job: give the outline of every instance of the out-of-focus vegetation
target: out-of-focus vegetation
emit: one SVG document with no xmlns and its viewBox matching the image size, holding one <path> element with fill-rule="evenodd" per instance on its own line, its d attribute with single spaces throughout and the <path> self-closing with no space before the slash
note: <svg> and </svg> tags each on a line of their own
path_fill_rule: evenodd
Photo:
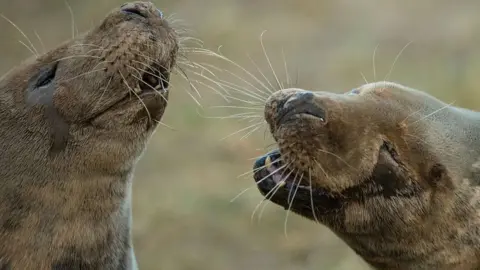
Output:
<svg viewBox="0 0 480 270">
<path fill-rule="evenodd" d="M 262 198 L 254 187 L 250 176 L 236 177 L 251 169 L 254 157 L 262 154 L 271 140 L 264 140 L 264 128 L 241 140 L 244 133 L 221 140 L 225 136 L 246 127 L 248 122 L 207 118 L 201 115 L 224 116 L 235 113 L 228 109 L 207 110 L 208 106 L 227 104 L 209 88 L 197 85 L 202 97 L 198 99 L 204 107 L 200 109 L 186 92 L 185 82 L 177 75 L 172 91 L 171 100 L 163 121 L 176 130 L 160 127 L 137 168 L 133 191 L 134 231 L 134 244 L 141 269 L 184 270 L 226 270 L 367 269 L 365 264 L 343 243 L 327 229 L 290 213 L 285 227 L 286 213 L 282 208 L 269 204 L 251 220 L 252 212 Z M 396 57 L 408 42 L 413 41 L 399 56 L 388 79 L 426 91 L 448 102 L 474 109 L 480 104 L 480 82 L 477 75 L 480 71 L 480 18 L 477 14 L 480 7 L 480 2 L 474 0 L 466 1 L 427 0 L 383 1 L 257 0 L 155 0 L 156 4 L 168 15 L 172 14 L 191 30 L 193 35 L 204 41 L 204 46 L 214 50 L 222 44 L 222 53 L 262 78 L 247 56 L 251 56 L 272 81 L 260 43 L 260 34 L 265 30 L 263 41 L 281 81 L 286 80 L 282 50 L 288 65 L 289 74 L 299 87 L 315 90 L 344 92 L 365 82 L 362 73 L 368 81 L 385 79 Z M 0 0 L 0 12 L 19 26 L 33 41 L 39 50 L 48 49 L 71 37 L 72 31 L 70 14 L 63 0 Z M 5 20 L 0 20 L 1 37 L 0 44 L 1 74 L 31 55 L 29 51 L 18 42 L 23 36 Z M 123 1 L 68 0 L 75 17 L 75 27 L 83 31 L 98 23 L 108 12 Z M 203 56 L 193 58 L 233 71 L 252 83 L 256 82 L 226 62 Z M 232 203 L 231 199 L 248 187 L 253 187 Z M 375 72 L 372 59 L 377 46 Z M 247 99 L 245 95 L 236 94 L 238 98 Z"/>
</svg>

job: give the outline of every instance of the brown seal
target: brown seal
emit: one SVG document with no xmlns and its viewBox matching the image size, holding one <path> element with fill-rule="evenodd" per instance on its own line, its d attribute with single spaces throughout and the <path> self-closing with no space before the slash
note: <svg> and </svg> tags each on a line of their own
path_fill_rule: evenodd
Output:
<svg viewBox="0 0 480 270">
<path fill-rule="evenodd" d="M 271 152 L 256 161 L 254 178 L 261 193 L 274 203 L 328 227 L 342 239 L 359 255 L 375 269 L 480 269 L 480 113 L 461 108 L 451 106 L 423 92 L 390 82 L 379 82 L 365 85 L 345 94 L 306 91 L 301 89 L 288 89 L 279 91 L 270 96 L 265 107 L 265 118 L 280 149 Z"/>
<path fill-rule="evenodd" d="M 0 160 L 0 269 L 137 269 L 131 241 L 131 178 L 134 167 L 163 114 L 167 104 L 169 75 L 176 62 L 178 47 L 177 33 L 170 26 L 160 11 L 149 2 L 135 2 L 125 4 L 109 13 L 101 24 L 84 34 L 36 58 L 26 61 L 0 79 L 0 138 L 2 153 Z"/>
</svg>

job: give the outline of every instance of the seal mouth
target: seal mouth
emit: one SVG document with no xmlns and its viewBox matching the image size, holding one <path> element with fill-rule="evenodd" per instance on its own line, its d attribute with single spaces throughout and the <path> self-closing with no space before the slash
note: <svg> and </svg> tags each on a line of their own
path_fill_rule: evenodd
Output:
<svg viewBox="0 0 480 270">
<path fill-rule="evenodd" d="M 298 172 L 291 168 L 287 168 L 283 161 L 279 150 L 275 150 L 256 160 L 254 167 L 254 179 L 261 194 L 268 200 L 282 207 L 286 210 L 290 210 L 310 219 L 316 220 L 318 215 L 333 213 L 341 209 L 343 202 L 323 188 L 312 186 L 310 178 L 306 175 Z"/>
<path fill-rule="evenodd" d="M 157 64 L 152 64 L 154 65 L 149 66 L 142 75 L 140 80 L 139 80 L 136 88 L 134 89 L 137 94 L 144 95 L 148 95 L 154 93 L 158 93 L 163 94 L 168 91 L 169 83 L 169 72 L 164 68 L 162 66 Z"/>
<path fill-rule="evenodd" d="M 254 167 L 254 179 L 259 189 L 263 195 L 268 196 L 274 189 L 278 192 L 283 191 L 301 190 L 310 192 L 312 189 L 311 185 L 305 185 L 305 183 L 309 183 L 309 179 L 303 174 L 299 173 L 285 165 L 281 157 L 279 150 L 275 150 L 256 160 Z"/>
</svg>

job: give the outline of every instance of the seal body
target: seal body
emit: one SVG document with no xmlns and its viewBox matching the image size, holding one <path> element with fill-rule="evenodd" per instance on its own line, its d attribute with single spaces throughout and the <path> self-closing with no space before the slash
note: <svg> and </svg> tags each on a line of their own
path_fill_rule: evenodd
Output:
<svg viewBox="0 0 480 270">
<path fill-rule="evenodd" d="M 480 113 L 452 106 L 423 92 L 390 82 L 379 82 L 362 86 L 346 94 L 307 91 L 302 89 L 287 89 L 276 92 L 267 101 L 265 107 L 265 118 L 279 148 L 256 160 L 254 177 L 260 192 L 273 202 L 300 215 L 326 226 L 334 232 L 375 269 L 458 269 L 467 270 L 480 269 Z"/>
<path fill-rule="evenodd" d="M 167 107 L 169 75 L 175 64 L 178 48 L 177 35 L 153 4 L 146 2 L 131 2 L 113 10 L 96 28 L 38 57 L 28 60 L 0 78 L 0 142 L 2 151 L 0 162 L 0 269 L 137 269 L 131 239 L 131 208 L 130 201 L 133 169 Z"/>
</svg>

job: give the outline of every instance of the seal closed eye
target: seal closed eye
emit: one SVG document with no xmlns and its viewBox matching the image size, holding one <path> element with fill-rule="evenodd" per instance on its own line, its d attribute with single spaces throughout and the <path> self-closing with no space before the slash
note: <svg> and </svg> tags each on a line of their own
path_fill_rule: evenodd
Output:
<svg viewBox="0 0 480 270">
<path fill-rule="evenodd" d="M 111 11 L 98 26 L 44 54 L 26 61 L 0 78 L 0 142 L 2 146 L 0 161 L 0 269 L 137 269 L 131 238 L 131 190 L 133 170 L 147 143 L 162 117 L 167 105 L 170 74 L 175 65 L 178 51 L 178 36 L 159 10 L 150 2 L 131 2 Z"/>
<path fill-rule="evenodd" d="M 480 133 L 480 113 L 451 106 L 423 92 L 390 82 L 379 82 L 361 86 L 345 94 L 309 91 L 302 89 L 284 89 L 271 95 L 265 105 L 264 116 L 279 148 L 258 159 L 254 165 L 254 178 L 260 192 L 272 202 L 331 229 L 368 263 L 376 269 L 480 269 L 480 187 L 480 142 L 477 138 Z"/>
</svg>

